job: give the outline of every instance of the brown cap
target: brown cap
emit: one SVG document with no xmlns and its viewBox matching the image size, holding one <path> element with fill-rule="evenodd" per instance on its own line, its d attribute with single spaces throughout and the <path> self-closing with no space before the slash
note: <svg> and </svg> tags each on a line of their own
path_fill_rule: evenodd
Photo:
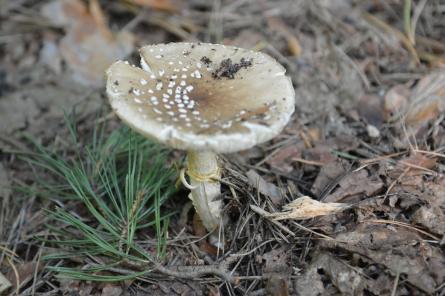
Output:
<svg viewBox="0 0 445 296">
<path fill-rule="evenodd" d="M 142 69 L 121 61 L 114 63 L 108 70 L 107 92 L 112 108 L 122 120 L 142 134 L 175 148 L 200 151 L 205 150 L 222 153 L 234 152 L 250 148 L 255 145 L 270 139 L 279 133 L 289 120 L 295 106 L 295 93 L 289 77 L 285 76 L 285 69 L 271 57 L 265 54 L 230 46 L 201 43 L 171 43 L 146 46 L 140 49 Z"/>
</svg>

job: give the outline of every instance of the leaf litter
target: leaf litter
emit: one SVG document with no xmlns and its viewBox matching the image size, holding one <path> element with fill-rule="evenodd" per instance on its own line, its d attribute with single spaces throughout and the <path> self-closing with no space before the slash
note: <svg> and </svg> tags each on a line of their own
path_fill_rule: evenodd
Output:
<svg viewBox="0 0 445 296">
<path fill-rule="evenodd" d="M 134 37 L 132 34 L 126 31 L 122 31 L 115 33 L 111 32 L 106 23 L 104 14 L 97 0 L 91 1 L 88 9 L 80 0 L 62 0 L 48 3 L 42 8 L 42 14 L 50 20 L 54 25 L 62 27 L 66 30 L 66 34 L 61 40 L 59 46 L 60 53 L 72 71 L 74 80 L 84 85 L 90 86 L 98 88 L 102 87 L 104 82 L 104 73 L 110 64 L 116 60 L 124 58 L 133 51 Z"/>
<path fill-rule="evenodd" d="M 299 104 L 292 120 L 281 135 L 269 143 L 226 159 L 222 196 L 229 221 L 223 234 L 228 248 L 222 252 L 209 247 L 198 222 L 191 218 L 194 213 L 185 213 L 183 221 L 173 215 L 168 231 L 166 257 L 162 264 L 167 271 L 184 269 L 186 273 L 154 274 L 119 285 L 57 280 L 53 272 L 38 269 L 20 290 L 61 294 L 75 291 L 82 295 L 116 295 L 128 293 L 159 295 L 336 295 L 340 294 L 409 295 L 444 294 L 444 273 L 445 173 L 444 72 L 440 66 L 445 54 L 441 32 L 443 27 L 436 3 L 429 1 L 424 6 L 412 1 L 413 16 L 419 14 L 418 20 L 408 19 L 414 26 L 414 35 L 402 32 L 404 2 L 379 3 L 370 1 L 352 5 L 351 1 L 301 2 L 283 0 L 253 5 L 246 1 L 209 3 L 201 1 L 118 1 L 105 5 L 103 1 L 22 1 L 2 7 L 2 17 L 8 20 L 0 30 L 10 40 L 0 56 L 0 161 L 8 177 L 6 183 L 16 185 L 46 178 L 18 162 L 14 154 L 4 153 L 26 145 L 20 139 L 20 132 L 32 133 L 44 144 L 50 140 L 69 157 L 72 153 L 60 124 L 63 109 L 74 106 L 82 114 L 80 132 L 87 133 L 94 128 L 94 115 L 103 104 L 102 93 L 103 70 L 115 60 L 134 53 L 135 45 L 157 42 L 200 40 L 240 45 L 269 53 L 285 66 L 294 83 Z M 23 204 L 24 193 L 0 189 L 9 197 L 0 199 L 1 242 L 0 247 L 0 273 L 11 275 L 3 246 L 20 254 L 20 266 L 32 265 L 39 247 L 32 238 L 35 233 L 47 234 L 41 209 L 54 207 L 57 199 L 49 201 L 33 199 Z M 149 231 L 135 235 L 147 252 L 153 252 L 153 234 Z M 47 266 L 57 264 L 84 266 L 92 262 L 67 258 L 43 263 Z M 173 209 L 186 204 L 181 190 L 166 207 Z M 134 272 L 134 268 L 123 266 L 103 273 L 107 276 L 120 276 L 122 272 Z M 119 127 L 112 116 L 104 115 L 97 120 L 109 122 L 112 128 Z M 83 214 L 81 204 L 72 201 L 68 208 Z M 182 156 L 173 152 L 171 163 Z M 195 275 L 184 283 L 184 274 Z"/>
</svg>

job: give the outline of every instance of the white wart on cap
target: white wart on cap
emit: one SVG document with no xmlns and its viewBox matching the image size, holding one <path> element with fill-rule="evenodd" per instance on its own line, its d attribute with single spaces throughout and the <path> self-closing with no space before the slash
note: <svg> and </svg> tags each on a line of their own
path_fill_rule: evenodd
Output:
<svg viewBox="0 0 445 296">
<path fill-rule="evenodd" d="M 250 148 L 259 143 L 269 140 L 280 132 L 290 118 L 295 106 L 295 94 L 291 81 L 285 74 L 285 69 L 271 57 L 266 54 L 229 46 L 201 43 L 172 43 L 147 46 L 140 49 L 142 69 L 121 61 L 114 63 L 108 70 L 107 92 L 112 108 L 122 120 L 142 134 L 178 149 L 216 152 L 221 153 L 233 152 Z"/>
</svg>

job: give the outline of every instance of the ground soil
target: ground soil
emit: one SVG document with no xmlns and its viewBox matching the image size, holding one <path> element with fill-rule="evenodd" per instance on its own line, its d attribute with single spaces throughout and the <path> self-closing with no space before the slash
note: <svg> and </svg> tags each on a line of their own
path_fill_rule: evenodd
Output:
<svg viewBox="0 0 445 296">
<path fill-rule="evenodd" d="M 21 295 L 394 295 L 445 295 L 445 26 L 445 5 L 441 0 L 419 1 L 296 1 L 292 0 L 256 1 L 191 0 L 47 1 L 0 1 L 0 289 L 2 275 L 15 286 L 4 293 L 12 296 L 17 289 Z M 16 151 L 33 151 L 24 135 L 30 135 L 42 143 L 71 151 L 65 140 L 68 135 L 63 119 L 63 111 L 75 108 L 80 134 L 90 134 L 99 113 L 114 127 L 121 123 L 110 111 L 105 94 L 104 70 L 114 60 L 124 57 L 137 64 L 137 49 L 141 45 L 175 41 L 213 42 L 260 50 L 276 58 L 287 70 L 296 89 L 296 111 L 284 131 L 273 140 L 246 151 L 222 157 L 224 210 L 229 220 L 224 233 L 227 248 L 220 252 L 200 238 L 205 232 L 190 212 L 173 216 L 169 230 L 170 242 L 163 268 L 176 268 L 177 273 L 149 275 L 145 279 L 111 283 L 100 283 L 61 279 L 44 267 L 51 265 L 84 266 L 73 258 L 55 262 L 40 260 L 42 253 L 56 252 L 34 237 L 50 235 L 44 210 L 57 204 L 57 197 L 48 201 L 15 189 L 45 177 L 17 158 Z M 215 76 L 233 78 L 248 62 L 230 61 Z M 187 191 L 181 188 L 165 207 L 165 211 L 187 206 Z M 172 162 L 181 160 L 183 155 L 175 150 L 171 155 Z"/>
</svg>

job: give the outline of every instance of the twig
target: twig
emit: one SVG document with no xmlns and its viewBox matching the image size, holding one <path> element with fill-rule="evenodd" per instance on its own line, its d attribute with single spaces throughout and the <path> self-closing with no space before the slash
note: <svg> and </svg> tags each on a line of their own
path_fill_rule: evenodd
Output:
<svg viewBox="0 0 445 296">
<path fill-rule="evenodd" d="M 324 163 L 319 161 L 307 160 L 300 158 L 293 157 L 291 160 L 297 162 L 299 162 L 305 164 L 317 166 L 322 166 L 326 165 Z"/>
<path fill-rule="evenodd" d="M 264 210 L 259 207 L 254 205 L 250 205 L 250 208 L 255 212 L 263 217 L 267 219 L 272 223 L 282 230 L 289 234 L 293 236 L 295 236 L 295 233 L 293 232 L 288 228 L 279 222 L 271 219 L 269 217 L 270 213 Z"/>
<path fill-rule="evenodd" d="M 403 152 L 398 152 L 386 155 L 384 155 L 369 159 L 361 160 L 360 163 L 365 164 L 369 164 L 378 162 L 382 160 L 387 160 L 385 159 L 391 158 L 402 155 L 403 154 L 408 153 L 405 151 Z"/>
<path fill-rule="evenodd" d="M 368 220 L 361 222 L 363 223 L 367 223 L 386 224 L 390 224 L 399 226 L 404 227 L 409 229 L 414 230 L 427 236 L 437 241 L 440 241 L 441 239 L 427 232 L 410 225 L 409 224 L 398 221 L 384 220 L 378 219 L 374 219 L 376 220 Z"/>
<path fill-rule="evenodd" d="M 206 275 L 215 275 L 229 282 L 233 283 L 234 281 L 233 277 L 227 273 L 226 268 L 226 264 L 220 264 L 216 265 L 192 266 L 177 266 L 166 268 L 161 265 L 154 266 L 156 270 L 166 275 L 178 278 L 190 279 L 202 277 Z"/>
<path fill-rule="evenodd" d="M 427 154 L 443 158 L 445 158 L 445 154 L 437 153 L 439 152 L 430 151 L 415 149 L 414 152 L 418 153 Z"/>
<path fill-rule="evenodd" d="M 399 160 L 400 163 L 408 167 L 417 169 L 422 170 L 426 172 L 428 172 L 434 175 L 438 175 L 436 174 L 438 173 L 430 169 L 414 164 L 410 163 L 405 161 Z"/>
<path fill-rule="evenodd" d="M 214 275 L 228 282 L 233 283 L 234 279 L 231 273 L 227 271 L 229 266 L 232 262 L 236 260 L 237 256 L 229 256 L 221 262 L 217 264 L 211 265 L 183 266 L 173 266 L 165 267 L 158 263 L 153 261 L 154 266 L 150 268 L 152 269 L 166 275 L 178 278 L 186 279 L 190 279 L 199 278 L 208 275 Z M 141 271 L 150 269 L 148 262 L 140 264 L 126 260 L 122 262 L 129 266 Z"/>
</svg>

